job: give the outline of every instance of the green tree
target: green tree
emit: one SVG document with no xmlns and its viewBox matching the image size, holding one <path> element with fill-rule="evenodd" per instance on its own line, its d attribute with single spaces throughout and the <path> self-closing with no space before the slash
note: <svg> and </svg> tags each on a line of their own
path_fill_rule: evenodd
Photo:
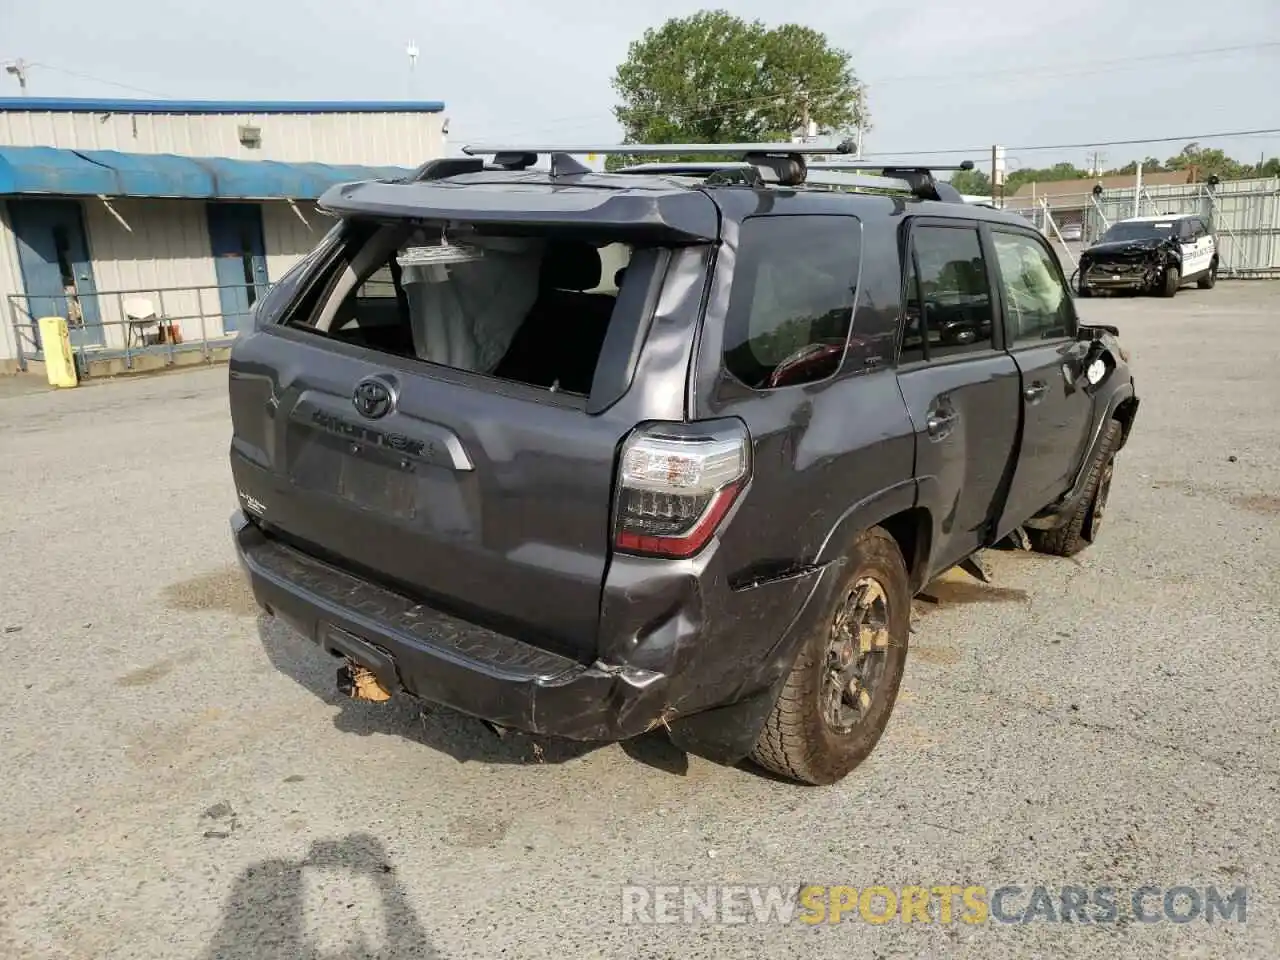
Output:
<svg viewBox="0 0 1280 960">
<path fill-rule="evenodd" d="M 1156 158 L 1152 157 L 1147 157 L 1142 161 L 1143 173 L 1168 172 L 1170 168 Z M 1122 166 L 1105 171 L 1103 176 L 1111 176 L 1136 175 L 1137 165 L 1136 161 Z"/>
<path fill-rule="evenodd" d="M 1049 168 L 1021 168 L 1010 173 L 1006 178 L 1004 189 L 1005 195 L 1013 195 L 1022 185 L 1033 182 L 1040 183 L 1062 181 L 1083 178 L 1087 176 L 1087 171 L 1076 168 L 1071 162 L 1060 162 Z"/>
<path fill-rule="evenodd" d="M 1166 164 L 1169 169 L 1178 171 L 1194 169 L 1198 181 L 1215 174 L 1222 179 L 1234 179 L 1251 175 L 1253 167 L 1242 164 L 1226 155 L 1222 150 L 1214 148 L 1202 148 L 1195 142 L 1186 145 L 1179 154 L 1169 159 Z"/>
<path fill-rule="evenodd" d="M 630 45 L 626 61 L 618 66 L 612 83 L 621 101 L 613 110 L 628 143 L 787 141 L 806 115 L 825 133 L 842 134 L 867 121 L 861 90 L 848 53 L 832 46 L 824 34 L 804 26 L 789 23 L 769 30 L 761 21 L 746 21 L 722 10 L 704 10 L 687 17 L 670 19 Z"/>
<path fill-rule="evenodd" d="M 1255 175 L 1262 177 L 1276 177 L 1280 176 L 1280 158 L 1272 157 L 1259 164 Z"/>
<path fill-rule="evenodd" d="M 975 196 L 991 196 L 992 192 L 990 178 L 987 173 L 979 169 L 964 171 L 959 171 L 952 175 L 950 182 L 953 187 L 963 194 Z"/>
</svg>

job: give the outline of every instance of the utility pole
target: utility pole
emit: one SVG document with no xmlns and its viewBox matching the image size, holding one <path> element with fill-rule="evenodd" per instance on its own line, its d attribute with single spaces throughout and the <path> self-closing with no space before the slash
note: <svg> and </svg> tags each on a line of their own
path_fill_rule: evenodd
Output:
<svg viewBox="0 0 1280 960">
<path fill-rule="evenodd" d="M 998 206 L 1003 208 L 1006 158 L 1004 146 L 993 145 L 992 149 L 991 170 L 991 177 L 992 199 L 993 205 L 997 205 L 996 199 L 998 186 L 1000 199 Z"/>
<path fill-rule="evenodd" d="M 6 72 L 16 77 L 20 87 L 21 95 L 26 96 L 28 92 L 27 89 L 27 63 L 21 58 L 5 65 Z"/>
</svg>

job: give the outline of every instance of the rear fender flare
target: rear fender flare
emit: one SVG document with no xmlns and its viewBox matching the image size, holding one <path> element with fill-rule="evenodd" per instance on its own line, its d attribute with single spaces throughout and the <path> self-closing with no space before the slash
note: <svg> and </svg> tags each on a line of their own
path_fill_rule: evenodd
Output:
<svg viewBox="0 0 1280 960">
<path fill-rule="evenodd" d="M 754 691 L 723 706 L 676 719 L 670 723 L 671 738 L 679 747 L 718 763 L 736 763 L 750 752 L 789 674 L 804 641 L 819 624 L 819 620 L 835 592 L 844 581 L 844 555 L 846 547 L 862 532 L 897 514 L 916 507 L 916 481 L 912 479 L 884 489 L 855 503 L 840 516 L 824 539 L 813 562 L 820 572 L 804 602 L 763 660 L 750 686 Z M 927 558 L 916 562 L 927 564 Z"/>
<path fill-rule="evenodd" d="M 836 520 L 817 552 L 814 563 L 823 564 L 839 559 L 847 545 L 861 532 L 896 514 L 917 506 L 918 492 L 918 482 L 913 478 L 883 489 L 853 504 Z"/>
</svg>

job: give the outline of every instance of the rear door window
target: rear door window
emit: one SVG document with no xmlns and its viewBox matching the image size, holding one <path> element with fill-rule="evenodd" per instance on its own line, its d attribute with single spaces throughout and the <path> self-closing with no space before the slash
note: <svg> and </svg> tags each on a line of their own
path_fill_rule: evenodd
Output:
<svg viewBox="0 0 1280 960">
<path fill-rule="evenodd" d="M 935 360 L 962 354 L 987 351 L 993 349 L 994 313 L 985 260 L 976 224 L 955 225 L 921 224 L 912 229 L 909 257 L 906 263 L 905 306 L 900 362 Z"/>
<path fill-rule="evenodd" d="M 860 259 L 861 222 L 850 216 L 800 215 L 749 218 L 743 222 L 725 326 L 724 361 L 727 371 L 750 388 L 768 389 L 823 380 L 835 373 L 842 361 L 852 319 Z"/>
</svg>

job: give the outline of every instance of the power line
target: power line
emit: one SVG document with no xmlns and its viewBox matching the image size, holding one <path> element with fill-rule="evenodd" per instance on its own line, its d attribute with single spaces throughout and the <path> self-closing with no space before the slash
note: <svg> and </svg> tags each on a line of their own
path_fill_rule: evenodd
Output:
<svg viewBox="0 0 1280 960">
<path fill-rule="evenodd" d="M 889 77 L 872 82 L 878 85 L 890 83 L 924 80 L 946 80 L 1004 76 L 1068 76 L 1098 72 L 1097 68 L 1107 66 L 1127 68 L 1133 65 L 1172 59 L 1181 59 L 1280 47 L 1280 40 L 1230 46 L 1184 50 L 1130 57 L 1079 61 L 1072 63 L 1052 64 L 1042 68 L 1014 68 L 968 72 Z M 1064 73 L 1051 72 L 1063 67 L 1071 67 L 1071 71 Z"/>
<path fill-rule="evenodd" d="M 1125 146 L 1177 142 L 1185 143 L 1242 137 L 1280 134 L 1280 128 L 1251 130 L 1139 139 L 1130 139 L 1061 144 L 1020 145 L 1006 147 L 1008 151 L 1030 152 L 1036 151 L 1082 149 L 1096 147 Z M 933 156 L 960 153 L 977 153 L 991 149 L 985 146 L 960 148 L 905 151 L 880 151 L 866 154 L 867 157 Z"/>
<path fill-rule="evenodd" d="M 118 82 L 60 67 L 49 62 L 27 62 L 27 67 L 37 67 L 79 79 L 162 98 L 167 95 L 149 89 Z"/>
</svg>

